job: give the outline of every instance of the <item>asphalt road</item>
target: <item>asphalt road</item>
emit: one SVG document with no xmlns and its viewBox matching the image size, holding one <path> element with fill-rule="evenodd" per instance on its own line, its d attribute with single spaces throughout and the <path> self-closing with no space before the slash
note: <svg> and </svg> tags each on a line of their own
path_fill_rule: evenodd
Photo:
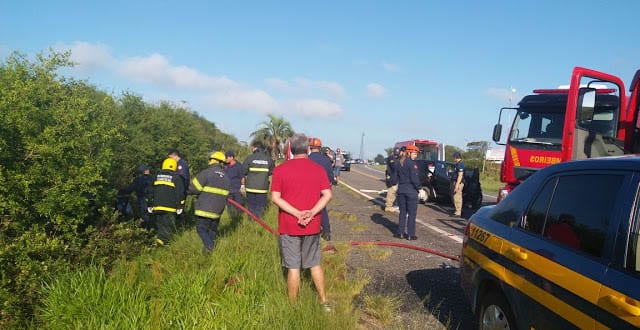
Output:
<svg viewBox="0 0 640 330">
<path fill-rule="evenodd" d="M 386 192 L 383 172 L 363 165 L 352 164 L 351 171 L 341 173 L 341 189 L 334 189 L 334 201 L 329 209 L 357 215 L 361 225 L 366 225 L 368 230 L 356 234 L 343 224 L 332 220 L 334 241 L 352 240 L 408 244 L 442 253 L 441 256 L 415 250 L 391 247 L 391 257 L 381 260 L 372 260 L 366 256 L 367 252 L 355 250 L 353 261 L 354 267 L 366 267 L 373 276 L 373 283 L 367 291 L 388 294 L 399 294 L 403 302 L 402 311 L 398 318 L 411 318 L 402 321 L 407 328 L 414 328 L 413 324 L 420 322 L 417 328 L 438 329 L 471 329 L 475 327 L 468 303 L 463 299 L 459 282 L 458 262 L 442 255 L 456 257 L 460 255 L 464 228 L 467 220 L 475 210 L 467 209 L 463 210 L 463 219 L 450 217 L 454 207 L 448 203 L 435 203 L 419 204 L 416 222 L 416 234 L 419 240 L 411 241 L 392 237 L 397 227 L 398 213 L 383 212 L 384 199 Z M 496 202 L 494 197 L 484 195 L 484 205 Z M 415 320 L 416 312 L 420 315 L 424 316 L 424 320 Z"/>
</svg>

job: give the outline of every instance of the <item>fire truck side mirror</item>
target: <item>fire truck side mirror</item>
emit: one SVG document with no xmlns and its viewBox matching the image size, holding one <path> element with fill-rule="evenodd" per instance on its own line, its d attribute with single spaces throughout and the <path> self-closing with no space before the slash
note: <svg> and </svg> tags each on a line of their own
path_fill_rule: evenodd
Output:
<svg viewBox="0 0 640 330">
<path fill-rule="evenodd" d="M 579 121 L 584 122 L 588 122 L 593 119 L 595 106 L 596 90 L 593 88 L 580 88 L 579 94 L 578 107 L 577 112 Z"/>
<path fill-rule="evenodd" d="M 499 123 L 495 125 L 493 129 L 493 133 L 492 137 L 494 142 L 498 143 L 500 140 L 502 127 L 503 126 Z"/>
</svg>

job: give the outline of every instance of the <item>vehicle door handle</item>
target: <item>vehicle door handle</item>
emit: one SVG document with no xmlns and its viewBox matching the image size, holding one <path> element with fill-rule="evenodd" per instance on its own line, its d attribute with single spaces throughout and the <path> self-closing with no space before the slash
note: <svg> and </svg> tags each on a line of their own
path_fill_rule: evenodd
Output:
<svg viewBox="0 0 640 330">
<path fill-rule="evenodd" d="M 609 302 L 618 308 L 627 313 L 634 316 L 640 316 L 640 306 L 637 306 L 626 302 L 624 298 L 612 295 L 605 296 Z"/>
<path fill-rule="evenodd" d="M 522 251 L 518 248 L 510 248 L 510 254 L 517 259 L 522 260 L 527 260 L 528 256 L 528 254 L 527 253 Z"/>
</svg>

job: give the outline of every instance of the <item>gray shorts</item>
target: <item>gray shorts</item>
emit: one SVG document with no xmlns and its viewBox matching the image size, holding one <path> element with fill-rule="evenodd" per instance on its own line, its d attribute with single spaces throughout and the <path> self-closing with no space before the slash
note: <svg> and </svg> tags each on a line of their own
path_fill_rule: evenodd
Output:
<svg viewBox="0 0 640 330">
<path fill-rule="evenodd" d="M 293 236 L 284 234 L 280 234 L 279 239 L 279 244 L 282 266 L 288 269 L 307 269 L 321 264 L 320 238 L 320 234 L 300 236 Z"/>
</svg>

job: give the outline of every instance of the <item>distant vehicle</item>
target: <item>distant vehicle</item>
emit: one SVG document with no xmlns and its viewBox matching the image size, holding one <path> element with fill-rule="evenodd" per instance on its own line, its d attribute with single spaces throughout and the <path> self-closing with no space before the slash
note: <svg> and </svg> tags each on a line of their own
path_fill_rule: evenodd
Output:
<svg viewBox="0 0 640 330">
<path fill-rule="evenodd" d="M 480 208 L 470 219 L 465 227 L 460 264 L 461 287 L 478 320 L 478 329 L 637 329 L 640 325 L 640 241 L 638 237 L 640 217 L 640 156 L 619 156 L 557 163 L 535 172 L 510 193 L 498 204 Z"/>
<path fill-rule="evenodd" d="M 344 153 L 343 155 L 345 160 L 341 168 L 341 171 L 350 171 L 351 166 L 352 162 L 351 155 L 348 153 Z"/>
</svg>

